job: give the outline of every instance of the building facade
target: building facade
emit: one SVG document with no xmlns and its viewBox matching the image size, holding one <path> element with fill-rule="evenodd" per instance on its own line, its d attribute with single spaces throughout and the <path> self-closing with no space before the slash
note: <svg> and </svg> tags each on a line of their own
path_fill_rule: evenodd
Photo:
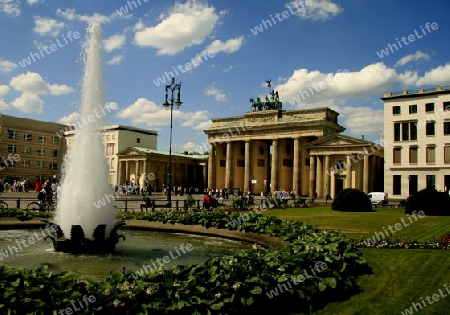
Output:
<svg viewBox="0 0 450 315">
<path fill-rule="evenodd" d="M 450 87 L 438 87 L 428 89 L 421 89 L 417 91 L 404 91 L 395 93 L 389 92 L 384 94 L 383 100 L 384 104 L 384 119 L 385 149 L 387 153 L 385 159 L 385 191 L 389 193 L 391 197 L 402 199 L 421 189 L 428 188 L 434 188 L 441 191 L 447 190 L 450 186 Z"/>
<path fill-rule="evenodd" d="M 169 152 L 156 150 L 142 147 L 129 147 L 117 154 L 119 165 L 117 175 L 118 179 L 118 183 L 124 183 L 127 181 L 137 183 L 141 186 L 150 184 L 155 191 L 161 191 L 167 182 L 167 175 L 169 172 Z M 172 187 L 193 188 L 198 188 L 201 192 L 206 185 L 206 166 L 208 159 L 208 155 L 190 155 L 186 153 L 183 154 L 179 153 L 172 153 L 171 177 Z"/>
<path fill-rule="evenodd" d="M 102 126 L 101 129 L 101 133 L 105 151 L 105 155 L 109 165 L 110 175 L 110 184 L 112 185 L 116 183 L 120 184 L 125 182 L 125 178 L 119 181 L 118 174 L 119 164 L 118 153 L 126 149 L 126 148 L 136 146 L 156 150 L 157 146 L 157 131 L 149 130 L 128 126 L 118 125 Z M 73 143 L 76 130 L 72 130 L 64 132 L 64 139 L 67 150 L 68 148 L 69 150 Z"/>
<path fill-rule="evenodd" d="M 64 142 L 61 136 L 63 130 L 69 127 L 68 126 L 56 123 L 39 121 L 31 119 L 21 118 L 0 114 L 0 177 L 10 182 L 15 179 L 19 180 L 28 179 L 33 183 L 37 179 L 42 182 L 46 180 L 58 180 L 60 177 L 60 171 L 64 150 Z"/>
<path fill-rule="evenodd" d="M 301 195 L 323 197 L 329 195 L 333 198 L 338 191 L 344 188 L 358 188 L 367 192 L 380 182 L 381 164 L 383 151 L 380 147 L 375 154 L 369 149 L 376 144 L 369 142 L 338 134 L 346 129 L 338 124 L 338 113 L 328 108 L 322 108 L 286 111 L 266 110 L 246 113 L 242 116 L 217 119 L 213 119 L 212 127 L 204 131 L 208 136 L 209 150 L 208 173 L 208 187 L 213 188 L 239 188 L 242 192 L 248 189 L 256 193 L 274 191 L 279 189 L 292 190 Z M 362 162 L 355 165 L 351 156 L 363 156 Z M 342 160 L 346 160 L 338 169 L 333 166 Z"/>
</svg>

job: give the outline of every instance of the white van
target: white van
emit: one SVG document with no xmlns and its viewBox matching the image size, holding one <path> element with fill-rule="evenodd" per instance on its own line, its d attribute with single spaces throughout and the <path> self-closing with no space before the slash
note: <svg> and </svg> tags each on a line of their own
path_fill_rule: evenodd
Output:
<svg viewBox="0 0 450 315">
<path fill-rule="evenodd" d="M 375 205 L 379 206 L 388 204 L 388 193 L 384 192 L 370 192 L 368 195 L 369 199 L 370 199 L 372 204 Z"/>
</svg>

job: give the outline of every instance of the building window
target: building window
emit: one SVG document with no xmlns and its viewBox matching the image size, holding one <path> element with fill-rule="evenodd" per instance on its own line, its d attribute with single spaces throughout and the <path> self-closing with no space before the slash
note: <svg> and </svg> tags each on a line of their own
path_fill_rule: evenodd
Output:
<svg viewBox="0 0 450 315">
<path fill-rule="evenodd" d="M 425 110 L 426 112 L 430 112 L 434 111 L 434 103 L 426 103 L 425 106 Z"/>
<path fill-rule="evenodd" d="M 401 148 L 394 148 L 393 151 L 393 163 L 396 164 L 400 164 L 401 162 Z"/>
<path fill-rule="evenodd" d="M 51 162 L 50 165 L 50 169 L 53 170 L 57 170 L 57 163 L 53 162 Z"/>
<path fill-rule="evenodd" d="M 221 167 L 225 167 L 226 165 L 226 161 L 224 160 L 220 160 L 219 163 L 220 168 Z"/>
<path fill-rule="evenodd" d="M 140 143 L 141 141 L 140 137 L 139 139 L 138 137 L 136 140 L 137 143 Z"/>
<path fill-rule="evenodd" d="M 341 170 L 345 169 L 345 164 L 344 160 L 337 160 L 336 162 L 335 169 L 337 170 Z"/>
<path fill-rule="evenodd" d="M 58 151 L 56 150 L 52 150 L 52 156 L 54 157 L 58 156 Z"/>
<path fill-rule="evenodd" d="M 399 106 L 393 106 L 393 113 L 394 115 L 398 115 L 401 114 L 401 107 Z"/>
<path fill-rule="evenodd" d="M 59 142 L 59 137 L 53 136 L 52 139 L 52 143 L 54 144 L 58 144 Z"/>
<path fill-rule="evenodd" d="M 450 110 L 450 101 L 445 101 L 447 102 L 443 102 L 443 110 L 446 111 L 446 110 Z"/>
<path fill-rule="evenodd" d="M 259 151 L 260 155 L 263 155 L 265 151 L 263 146 L 259 146 Z"/>
<path fill-rule="evenodd" d="M 286 154 L 289 155 L 291 154 L 291 146 L 290 145 L 286 145 Z"/>
<path fill-rule="evenodd" d="M 448 145 L 446 146 L 444 146 L 444 163 L 450 163 L 450 146 Z"/>
<path fill-rule="evenodd" d="M 237 167 L 245 167 L 245 160 L 241 159 L 237 159 Z"/>
<path fill-rule="evenodd" d="M 8 153 L 16 153 L 16 146 L 14 145 L 8 145 Z"/>
<path fill-rule="evenodd" d="M 42 136 L 38 136 L 38 142 L 45 143 L 45 135 L 40 135 Z"/>
<path fill-rule="evenodd" d="M 257 167 L 264 167 L 265 165 L 265 160 L 263 159 L 257 159 Z"/>
<path fill-rule="evenodd" d="M 44 161 L 37 161 L 37 168 L 41 169 L 44 168 Z"/>
<path fill-rule="evenodd" d="M 433 147 L 429 146 L 431 147 L 426 147 L 426 163 L 435 163 L 435 147 Z"/>
<path fill-rule="evenodd" d="M 16 139 L 17 137 L 17 131 L 13 130 L 7 129 L 8 137 L 10 139 Z"/>
<path fill-rule="evenodd" d="M 399 123 L 395 123 L 394 126 L 394 141 L 400 141 L 401 129 L 401 124 Z"/>
<path fill-rule="evenodd" d="M 409 163 L 413 164 L 417 164 L 418 162 L 418 147 L 410 147 L 409 150 Z"/>
<path fill-rule="evenodd" d="M 30 166 L 30 161 L 28 160 L 22 160 L 22 164 L 23 168 L 29 168 Z"/>
<path fill-rule="evenodd" d="M 417 113 L 417 105 L 409 105 L 409 114 Z"/>
<path fill-rule="evenodd" d="M 241 156 L 245 156 L 245 147 L 243 146 L 240 147 L 240 152 Z"/>
<path fill-rule="evenodd" d="M 450 121 L 445 121 L 444 124 L 444 135 L 450 135 Z"/>
<path fill-rule="evenodd" d="M 426 178 L 426 188 L 429 189 L 435 189 L 435 175 L 427 175 Z"/>
<path fill-rule="evenodd" d="M 394 175 L 393 178 L 393 195 L 401 195 L 401 175 Z"/>
<path fill-rule="evenodd" d="M 417 123 L 415 122 L 410 122 L 410 140 L 417 140 Z"/>
<path fill-rule="evenodd" d="M 283 166 L 288 167 L 293 167 L 293 160 L 291 159 L 283 159 Z"/>
<path fill-rule="evenodd" d="M 107 144 L 106 153 L 107 157 L 108 156 L 114 155 L 114 144 Z"/>
<path fill-rule="evenodd" d="M 40 148 L 38 149 L 37 150 L 37 154 L 43 156 L 45 153 L 45 149 L 44 148 Z"/>
<path fill-rule="evenodd" d="M 27 132 L 25 132 L 24 135 L 24 140 L 27 141 L 32 141 L 32 134 Z"/>
<path fill-rule="evenodd" d="M 426 135 L 429 136 L 434 136 L 435 134 L 435 122 L 427 122 L 426 125 Z"/>
<path fill-rule="evenodd" d="M 409 140 L 409 123 L 402 123 L 402 140 L 405 141 Z"/>
<path fill-rule="evenodd" d="M 23 154 L 31 154 L 31 147 L 25 146 L 23 150 Z"/>
</svg>

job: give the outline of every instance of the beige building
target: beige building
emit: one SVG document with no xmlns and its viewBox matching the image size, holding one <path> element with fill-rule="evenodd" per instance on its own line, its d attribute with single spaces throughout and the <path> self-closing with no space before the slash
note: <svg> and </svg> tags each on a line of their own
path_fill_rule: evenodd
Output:
<svg viewBox="0 0 450 315">
<path fill-rule="evenodd" d="M 60 169 L 64 152 L 62 133 L 68 126 L 56 123 L 39 121 L 25 118 L 21 118 L 0 114 L 0 177 L 11 182 L 11 179 L 18 179 L 22 180 L 28 178 L 33 184 L 37 178 L 42 182 L 46 180 L 51 180 L 60 178 Z M 8 156 L 13 158 L 8 160 Z"/>
<path fill-rule="evenodd" d="M 137 183 L 141 186 L 151 184 L 156 191 L 162 191 L 163 186 L 167 181 L 167 176 L 169 169 L 169 152 L 141 147 L 129 147 L 117 154 L 119 163 L 118 174 L 119 183 L 125 183 L 126 179 L 132 182 Z M 208 155 L 192 155 L 176 153 L 172 153 L 172 163 L 171 170 L 172 186 L 187 188 L 191 187 L 200 189 L 202 191 L 206 184 L 206 166 L 208 159 Z"/>
<path fill-rule="evenodd" d="M 405 198 L 416 191 L 426 188 L 435 188 L 441 191 L 447 190 L 450 186 L 450 87 L 438 87 L 429 89 L 421 89 L 417 91 L 404 91 L 396 93 L 389 92 L 384 94 L 384 117 L 385 149 L 387 153 L 385 160 L 385 189 L 392 197 Z"/>
<path fill-rule="evenodd" d="M 332 197 L 341 189 L 351 187 L 369 192 L 382 182 L 380 178 L 383 153 L 382 147 L 378 146 L 376 150 L 371 149 L 377 144 L 338 134 L 346 129 L 338 124 L 338 113 L 328 108 L 323 108 L 287 111 L 267 110 L 246 113 L 242 116 L 217 119 L 213 119 L 212 127 L 204 131 L 208 136 L 209 149 L 208 174 L 208 187 L 213 188 L 238 188 L 242 191 L 249 189 L 256 193 L 281 189 L 294 190 L 300 195 L 324 197 L 328 195 Z M 339 164 L 339 168 L 334 167 L 342 160 L 344 164 Z"/>
<path fill-rule="evenodd" d="M 112 185 L 116 183 L 120 184 L 125 182 L 125 178 L 119 181 L 117 176 L 119 167 L 118 153 L 126 149 L 126 148 L 136 146 L 156 150 L 157 146 L 157 133 L 156 131 L 120 125 L 111 125 L 107 126 L 101 127 L 102 138 L 105 150 L 105 155 L 109 165 L 110 173 L 110 184 Z M 66 146 L 69 149 L 73 143 L 73 140 L 76 130 L 64 131 L 64 135 Z"/>
</svg>

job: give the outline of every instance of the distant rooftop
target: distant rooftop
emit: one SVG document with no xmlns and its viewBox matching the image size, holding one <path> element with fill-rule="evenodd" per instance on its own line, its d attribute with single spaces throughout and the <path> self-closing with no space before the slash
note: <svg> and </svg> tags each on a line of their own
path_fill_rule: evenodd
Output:
<svg viewBox="0 0 450 315">
<path fill-rule="evenodd" d="M 438 86 L 430 88 L 423 88 L 416 90 L 406 90 L 394 92 L 385 92 L 383 98 L 381 98 L 382 100 L 395 98 L 399 98 L 423 96 L 435 94 L 446 94 L 450 93 L 450 85 L 448 86 Z"/>
<path fill-rule="evenodd" d="M 127 130 L 148 135 L 153 135 L 157 136 L 158 134 L 156 130 L 143 129 L 135 127 L 122 125 L 110 125 L 108 126 L 103 126 L 99 129 L 102 131 L 106 131 L 123 130 Z M 78 130 L 77 129 L 73 129 L 71 130 L 65 131 L 64 134 L 67 135 L 74 134 L 74 131 Z M 74 128 L 73 125 L 72 128 Z"/>
</svg>

